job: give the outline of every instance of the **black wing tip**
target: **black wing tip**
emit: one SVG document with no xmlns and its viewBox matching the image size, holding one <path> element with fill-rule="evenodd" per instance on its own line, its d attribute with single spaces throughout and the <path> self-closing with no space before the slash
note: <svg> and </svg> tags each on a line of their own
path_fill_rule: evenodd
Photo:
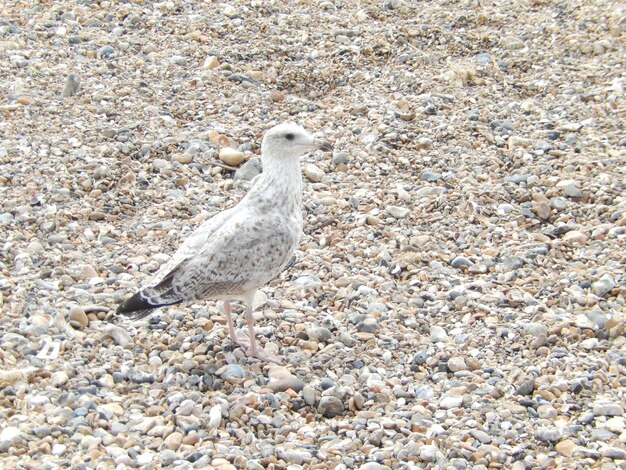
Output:
<svg viewBox="0 0 626 470">
<path fill-rule="evenodd" d="M 133 320 L 141 319 L 151 314 L 153 310 L 157 309 L 161 307 L 180 303 L 180 301 L 176 302 L 153 305 L 147 299 L 143 297 L 140 290 L 117 307 L 116 312 L 117 315 L 123 315 Z"/>
<path fill-rule="evenodd" d="M 118 307 L 116 311 L 117 314 L 126 314 L 134 312 L 138 310 L 150 309 L 151 305 L 148 300 L 141 296 L 141 292 L 137 292 L 127 299 L 121 304 Z"/>
<path fill-rule="evenodd" d="M 137 292 L 121 304 L 120 304 L 116 310 L 116 315 L 123 315 L 133 319 L 137 319 L 142 318 L 150 314 L 152 310 L 159 307 L 149 303 L 148 300 L 142 297 L 141 292 Z"/>
</svg>

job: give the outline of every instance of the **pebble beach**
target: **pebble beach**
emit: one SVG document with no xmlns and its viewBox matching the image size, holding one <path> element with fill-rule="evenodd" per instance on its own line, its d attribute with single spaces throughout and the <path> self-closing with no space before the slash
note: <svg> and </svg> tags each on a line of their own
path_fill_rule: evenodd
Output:
<svg viewBox="0 0 626 470">
<path fill-rule="evenodd" d="M 363 469 L 626 469 L 626 5 L 613 1 L 340 1 L 62 1 L 7 0 L 0 7 L 0 466 L 4 469 Z M 262 169 L 259 146 L 265 130 L 286 120 L 297 122 L 335 147 L 332 154 L 313 153 L 302 158 L 304 237 L 289 267 L 256 295 L 254 316 L 260 347 L 284 360 L 283 366 L 261 362 L 229 343 L 226 317 L 219 302 L 198 302 L 161 309 L 143 322 L 114 318 L 115 307 L 152 276 L 199 223 L 239 202 Z M 242 307 L 236 304 L 237 327 L 243 329 Z"/>
</svg>

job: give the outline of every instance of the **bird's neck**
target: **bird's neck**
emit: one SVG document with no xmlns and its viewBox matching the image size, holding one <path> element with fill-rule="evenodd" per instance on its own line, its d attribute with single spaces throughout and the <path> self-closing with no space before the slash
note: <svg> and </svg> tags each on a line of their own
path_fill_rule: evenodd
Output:
<svg viewBox="0 0 626 470">
<path fill-rule="evenodd" d="M 263 172 L 254 186 L 248 193 L 248 197 L 255 198 L 255 205 L 266 205 L 272 209 L 287 213 L 301 213 L 302 197 L 302 177 L 299 159 L 274 160 L 269 158 L 263 161 Z M 282 207 L 276 205 L 281 203 Z"/>
</svg>

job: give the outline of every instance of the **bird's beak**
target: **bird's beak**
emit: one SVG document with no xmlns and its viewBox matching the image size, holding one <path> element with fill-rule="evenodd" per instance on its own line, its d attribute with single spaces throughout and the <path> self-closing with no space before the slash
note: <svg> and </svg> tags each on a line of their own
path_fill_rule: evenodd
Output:
<svg viewBox="0 0 626 470">
<path fill-rule="evenodd" d="M 316 149 L 322 150 L 324 152 L 331 152 L 333 149 L 332 145 L 328 142 L 318 139 L 314 139 L 313 146 Z"/>
</svg>

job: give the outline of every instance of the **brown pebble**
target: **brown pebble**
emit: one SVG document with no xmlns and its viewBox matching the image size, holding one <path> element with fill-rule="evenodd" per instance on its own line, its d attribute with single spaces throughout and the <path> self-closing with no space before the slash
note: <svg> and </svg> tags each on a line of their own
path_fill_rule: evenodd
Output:
<svg viewBox="0 0 626 470">
<path fill-rule="evenodd" d="M 192 156 L 188 154 L 184 153 L 182 154 L 175 154 L 171 156 L 171 160 L 179 163 L 186 164 L 191 163 L 192 159 Z"/>
<path fill-rule="evenodd" d="M 77 305 L 73 305 L 70 309 L 69 316 L 71 321 L 75 321 L 84 327 L 87 327 L 89 323 L 89 320 L 83 308 Z"/>
<path fill-rule="evenodd" d="M 104 212 L 94 211 L 89 215 L 89 219 L 95 221 L 102 220 L 106 218 L 106 214 L 102 213 Z"/>
<path fill-rule="evenodd" d="M 270 92 L 270 97 L 273 102 L 281 102 L 285 100 L 285 94 L 282 92 L 275 90 L 274 90 Z"/>
<path fill-rule="evenodd" d="M 35 101 L 32 97 L 28 96 L 19 96 L 16 101 L 18 103 L 24 105 L 29 105 L 34 103 Z"/>
<path fill-rule="evenodd" d="M 190 433 L 183 437 L 182 442 L 182 444 L 186 445 L 190 445 L 192 446 L 196 444 L 201 441 L 199 434 L 195 431 L 191 431 Z"/>
<path fill-rule="evenodd" d="M 578 445 L 572 441 L 567 439 L 560 442 L 555 445 L 555 450 L 562 455 L 568 457 L 572 456 Z"/>
</svg>

